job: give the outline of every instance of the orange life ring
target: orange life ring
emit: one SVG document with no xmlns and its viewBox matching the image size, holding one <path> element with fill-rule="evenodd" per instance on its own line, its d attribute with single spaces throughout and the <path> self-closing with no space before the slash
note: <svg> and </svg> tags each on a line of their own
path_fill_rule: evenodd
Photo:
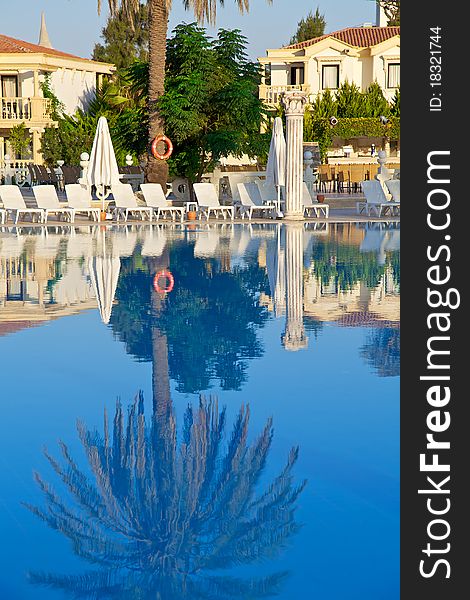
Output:
<svg viewBox="0 0 470 600">
<path fill-rule="evenodd" d="M 174 286 L 174 278 L 171 272 L 167 270 L 163 270 L 159 272 L 154 276 L 153 284 L 154 288 L 157 293 L 168 293 L 172 291 Z M 164 277 L 167 281 L 167 285 L 161 288 L 158 281 Z"/>
<path fill-rule="evenodd" d="M 153 139 L 151 146 L 151 150 L 152 154 L 156 159 L 163 160 L 167 160 L 171 155 L 173 151 L 173 145 L 171 141 L 167 136 L 163 135 L 158 135 Z M 161 154 L 157 151 L 157 146 L 160 142 L 164 142 L 167 147 L 165 153 Z"/>
</svg>

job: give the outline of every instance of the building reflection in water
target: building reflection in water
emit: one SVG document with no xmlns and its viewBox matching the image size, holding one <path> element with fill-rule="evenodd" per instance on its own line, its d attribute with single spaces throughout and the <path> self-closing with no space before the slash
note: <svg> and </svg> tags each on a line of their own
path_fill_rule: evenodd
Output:
<svg viewBox="0 0 470 600">
<path fill-rule="evenodd" d="M 128 285 L 123 279 L 122 264 L 126 260 L 126 273 L 143 269 L 169 252 L 179 271 L 177 286 L 186 286 L 189 297 L 197 289 L 210 286 L 220 274 L 234 275 L 245 269 L 258 269 L 242 285 L 253 297 L 257 295 L 259 309 L 286 319 L 281 343 L 288 351 L 307 347 L 307 331 L 318 335 L 325 322 L 354 327 L 389 328 L 396 330 L 393 346 L 399 346 L 399 225 L 383 223 L 370 223 L 361 225 L 314 223 L 302 227 L 277 223 L 245 226 L 225 224 L 203 224 L 191 229 L 179 226 L 76 227 L 64 225 L 59 232 L 52 228 L 3 228 L 0 237 L 0 334 L 9 333 L 63 316 L 98 307 L 103 322 L 113 324 L 112 313 L 116 310 L 116 300 L 123 297 L 121 287 Z M 376 361 L 370 359 L 373 346 L 384 348 L 384 335 L 368 337 L 367 347 L 361 354 L 368 364 L 375 365 Z M 179 243 L 191 249 L 191 256 L 185 251 L 174 252 L 170 249 Z M 265 273 L 269 290 L 261 289 L 259 275 Z M 179 259 L 179 254 L 195 268 L 192 274 Z M 259 319 L 253 313 L 254 323 L 261 324 L 264 318 L 260 312 Z M 202 302 L 206 294 L 198 291 L 195 296 Z M 206 286 L 201 286 L 200 277 L 208 281 Z M 211 310 L 218 310 L 220 303 L 215 303 Z M 127 286 L 126 294 L 133 292 Z"/>
<path fill-rule="evenodd" d="M 103 433 L 88 430 L 82 422 L 77 425 L 92 477 L 78 466 L 65 444 L 61 443 L 62 458 L 58 460 L 46 452 L 49 462 L 59 479 L 69 491 L 68 498 L 63 498 L 38 474 L 36 479 L 44 497 L 44 506 L 29 506 L 30 510 L 49 526 L 69 538 L 76 554 L 96 569 L 76 576 L 31 572 L 28 577 L 32 583 L 62 590 L 74 597 L 101 598 L 219 599 L 260 598 L 277 595 L 288 573 L 279 571 L 264 577 L 220 575 L 221 571 L 271 558 L 282 551 L 286 542 L 299 528 L 295 518 L 297 500 L 306 483 L 295 484 L 292 472 L 298 457 L 298 448 L 292 448 L 285 465 L 275 478 L 260 491 L 259 481 L 266 467 L 273 438 L 272 420 L 268 420 L 259 436 L 249 443 L 250 407 L 242 406 L 227 437 L 227 415 L 215 398 L 201 398 L 197 407 L 187 406 L 179 436 L 170 391 L 167 338 L 154 320 L 152 333 L 153 355 L 153 405 L 150 418 L 146 418 L 143 398 L 140 394 L 126 412 L 118 402 L 110 429 L 106 412 Z M 155 310 L 162 310 L 157 299 Z"/>
</svg>

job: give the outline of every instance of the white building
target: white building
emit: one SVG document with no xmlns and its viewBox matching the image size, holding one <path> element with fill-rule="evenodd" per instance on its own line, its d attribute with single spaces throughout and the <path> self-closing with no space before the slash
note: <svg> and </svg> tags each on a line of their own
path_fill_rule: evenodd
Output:
<svg viewBox="0 0 470 600">
<path fill-rule="evenodd" d="M 351 27 L 279 49 L 267 49 L 267 56 L 258 59 L 264 67 L 264 76 L 259 91 L 260 97 L 269 105 L 275 106 L 279 104 L 281 92 L 291 89 L 301 89 L 309 94 L 311 101 L 328 89 L 334 92 L 345 82 L 354 83 L 364 92 L 372 82 L 378 82 L 382 89 L 387 100 L 391 100 L 394 96 L 400 80 L 400 27 L 379 26 L 383 22 L 378 13 L 378 27 L 368 23 L 361 27 Z"/>
<path fill-rule="evenodd" d="M 42 16 L 41 28 L 38 45 L 0 34 L 0 169 L 3 165 L 5 153 L 13 158 L 8 142 L 9 134 L 13 126 L 25 123 L 32 137 L 32 155 L 30 160 L 41 165 L 42 161 L 40 151 L 40 136 L 46 126 L 53 126 L 54 122 L 50 113 L 50 100 L 44 97 L 40 86 L 48 73 L 53 92 L 63 104 L 67 113 L 72 114 L 79 108 L 84 109 L 92 97 L 103 76 L 110 76 L 114 69 L 113 65 L 82 58 L 54 49 L 50 42 L 45 25 L 44 16 Z"/>
</svg>

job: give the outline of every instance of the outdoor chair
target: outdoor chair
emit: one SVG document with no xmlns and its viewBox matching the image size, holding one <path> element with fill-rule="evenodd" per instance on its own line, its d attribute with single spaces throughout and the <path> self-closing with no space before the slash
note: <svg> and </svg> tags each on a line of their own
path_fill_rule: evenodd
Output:
<svg viewBox="0 0 470 600">
<path fill-rule="evenodd" d="M 15 185 L 0 185 L 0 198 L 3 204 L 5 215 L 5 220 L 7 220 L 10 215 L 16 225 L 17 224 L 21 215 L 30 215 L 33 222 L 35 215 L 38 221 L 43 222 L 44 216 L 43 210 L 36 208 L 31 208 L 27 207 L 19 187 Z"/>
<path fill-rule="evenodd" d="M 70 222 L 73 222 L 75 218 L 75 211 L 72 207 L 67 207 L 62 203 L 59 200 L 56 189 L 53 185 L 39 185 L 32 188 L 36 203 L 38 208 L 42 210 L 44 214 L 43 218 L 43 222 L 47 222 L 49 214 L 55 214 L 59 219 L 62 215 L 66 219 L 68 218 Z"/>
<path fill-rule="evenodd" d="M 208 221 L 212 212 L 216 218 L 219 214 L 225 219 L 229 216 L 233 221 L 234 217 L 234 206 L 229 206 L 221 205 L 219 201 L 217 191 L 215 187 L 212 183 L 195 183 L 193 187 L 198 203 L 198 207 L 201 215 L 205 216 Z"/>
<path fill-rule="evenodd" d="M 153 216 L 155 216 L 157 221 L 158 221 L 161 215 L 165 215 L 170 216 L 172 220 L 175 220 L 176 216 L 179 216 L 181 222 L 183 222 L 185 213 L 185 207 L 178 207 L 169 205 L 161 184 L 155 183 L 140 184 L 140 188 L 143 194 L 146 205 L 153 210 Z"/>
<path fill-rule="evenodd" d="M 322 217 L 328 218 L 329 214 L 329 205 L 315 201 L 314 202 L 312 198 L 308 188 L 306 182 L 303 182 L 302 191 L 302 200 L 304 211 L 304 217 L 308 218 L 317 217 L 315 218 Z"/>
<path fill-rule="evenodd" d="M 37 178 L 37 174 L 34 168 L 34 165 L 28 162 L 27 166 L 30 180 L 31 186 L 39 184 L 38 183 Z"/>
<path fill-rule="evenodd" d="M 45 166 L 41 165 L 34 165 L 38 175 L 37 174 L 38 185 L 51 185 L 49 184 L 57 185 L 57 178 L 55 174 L 52 176 L 50 172 Z"/>
<path fill-rule="evenodd" d="M 361 191 L 361 185 L 362 181 L 366 179 L 365 174 L 365 170 L 364 165 L 360 164 L 350 164 L 349 167 L 349 171 L 348 192 L 351 193 L 352 191 L 356 192 Z"/>
<path fill-rule="evenodd" d="M 115 203 L 115 209 L 114 209 L 116 221 L 119 222 L 121 215 L 127 221 L 129 215 L 139 215 L 143 221 L 146 215 L 150 221 L 152 220 L 153 208 L 146 206 L 139 206 L 136 199 L 134 192 L 130 184 L 117 184 L 112 186 L 112 193 Z"/>
<path fill-rule="evenodd" d="M 255 182 L 259 190 L 263 204 L 274 204 L 276 207 L 278 202 L 278 196 L 279 198 L 279 210 L 281 210 L 281 205 L 283 201 L 283 192 L 284 186 L 280 186 L 280 190 L 279 195 L 277 189 L 275 185 L 271 183 L 267 183 L 260 179 L 256 179 Z"/>
<path fill-rule="evenodd" d="M 80 167 L 69 166 L 63 165 L 61 168 L 63 177 L 63 181 L 64 185 L 76 184 L 80 176 Z"/>
<path fill-rule="evenodd" d="M 391 179 L 386 181 L 385 180 L 385 185 L 391 195 L 392 202 L 399 204 L 400 202 L 400 180 L 398 179 Z"/>
<path fill-rule="evenodd" d="M 74 209 L 76 214 L 79 213 L 83 213 L 89 217 L 96 221 L 100 221 L 100 208 L 94 207 L 91 206 L 91 195 L 88 189 L 79 184 L 66 184 L 65 187 L 66 197 L 67 195 L 68 206 Z"/>
<path fill-rule="evenodd" d="M 399 215 L 400 209 L 400 204 L 388 200 L 383 190 L 380 182 L 376 180 L 362 181 L 362 187 L 365 197 L 365 201 L 356 202 L 356 207 L 358 214 L 365 213 L 370 217 L 374 211 L 377 217 L 385 216 L 388 212 L 389 216 Z"/>
<path fill-rule="evenodd" d="M 263 216 L 272 216 L 276 208 L 275 202 L 263 203 L 261 194 L 256 183 L 238 183 L 238 189 L 241 203 L 240 208 L 240 215 L 243 220 L 247 215 L 250 221 L 253 217 L 253 213 Z"/>
</svg>

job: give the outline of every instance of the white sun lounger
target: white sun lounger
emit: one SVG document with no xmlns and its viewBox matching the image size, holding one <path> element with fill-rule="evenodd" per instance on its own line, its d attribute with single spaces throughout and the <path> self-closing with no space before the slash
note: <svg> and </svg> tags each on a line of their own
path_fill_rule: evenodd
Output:
<svg viewBox="0 0 470 600">
<path fill-rule="evenodd" d="M 303 182 L 302 191 L 302 199 L 304 211 L 304 217 L 310 218 L 313 217 L 323 217 L 328 218 L 329 214 L 329 204 L 320 203 L 317 201 L 314 202 L 312 198 L 306 182 Z"/>
<path fill-rule="evenodd" d="M 88 189 L 80 184 L 66 184 L 65 187 L 66 197 L 67 195 L 68 206 L 74 209 L 76 213 L 83 213 L 90 217 L 90 216 L 96 221 L 100 221 L 100 209 L 91 206 L 91 195 Z"/>
<path fill-rule="evenodd" d="M 161 185 L 156 183 L 148 183 L 139 185 L 143 195 L 147 206 L 152 208 L 157 221 L 158 221 L 161 215 L 163 216 L 166 214 L 170 216 L 173 221 L 178 214 L 181 222 L 183 222 L 185 213 L 184 207 L 179 207 L 168 205 L 168 201 Z"/>
<path fill-rule="evenodd" d="M 356 206 L 358 214 L 365 213 L 370 217 L 374 212 L 377 217 L 386 216 L 388 213 L 390 216 L 399 215 L 400 204 L 388 200 L 379 181 L 375 180 L 362 181 L 361 185 L 365 196 L 365 201 L 357 202 Z"/>
<path fill-rule="evenodd" d="M 193 187 L 197 198 L 199 211 L 209 220 L 210 214 L 212 212 L 216 218 L 219 214 L 225 219 L 229 216 L 233 221 L 234 217 L 234 206 L 229 206 L 221 205 L 219 201 L 217 191 L 215 187 L 212 183 L 195 183 Z"/>
<path fill-rule="evenodd" d="M 385 186 L 387 187 L 388 191 L 391 195 L 392 199 L 392 202 L 399 204 L 400 202 L 400 180 L 398 179 L 392 179 L 385 181 Z"/>
<path fill-rule="evenodd" d="M 19 187 L 15 185 L 0 185 L 0 198 L 4 207 L 6 221 L 10 214 L 16 225 L 21 215 L 31 215 L 31 219 L 32 221 L 36 215 L 38 221 L 43 221 L 44 211 L 38 208 L 28 208 L 23 197 Z"/>
<path fill-rule="evenodd" d="M 143 207 L 138 205 L 137 201 L 132 188 L 131 184 L 119 184 L 112 186 L 112 192 L 115 202 L 115 216 L 118 222 L 121 216 L 123 216 L 125 221 L 127 221 L 129 214 L 134 215 L 136 214 L 140 216 L 143 221 L 146 215 L 151 222 L 152 219 L 153 209 L 147 206 Z"/>
<path fill-rule="evenodd" d="M 240 199 L 240 215 L 243 220 L 247 214 L 250 221 L 252 219 L 253 213 L 263 216 L 271 216 L 276 209 L 275 202 L 263 203 L 260 191 L 256 183 L 237 183 Z"/>
<path fill-rule="evenodd" d="M 75 210 L 70 207 L 65 207 L 64 204 L 61 204 L 58 198 L 56 189 L 54 185 L 39 185 L 32 187 L 33 192 L 38 208 L 43 210 L 44 214 L 44 222 L 47 222 L 49 214 L 55 214 L 60 218 L 61 215 L 73 222 L 75 218 Z"/>
</svg>

